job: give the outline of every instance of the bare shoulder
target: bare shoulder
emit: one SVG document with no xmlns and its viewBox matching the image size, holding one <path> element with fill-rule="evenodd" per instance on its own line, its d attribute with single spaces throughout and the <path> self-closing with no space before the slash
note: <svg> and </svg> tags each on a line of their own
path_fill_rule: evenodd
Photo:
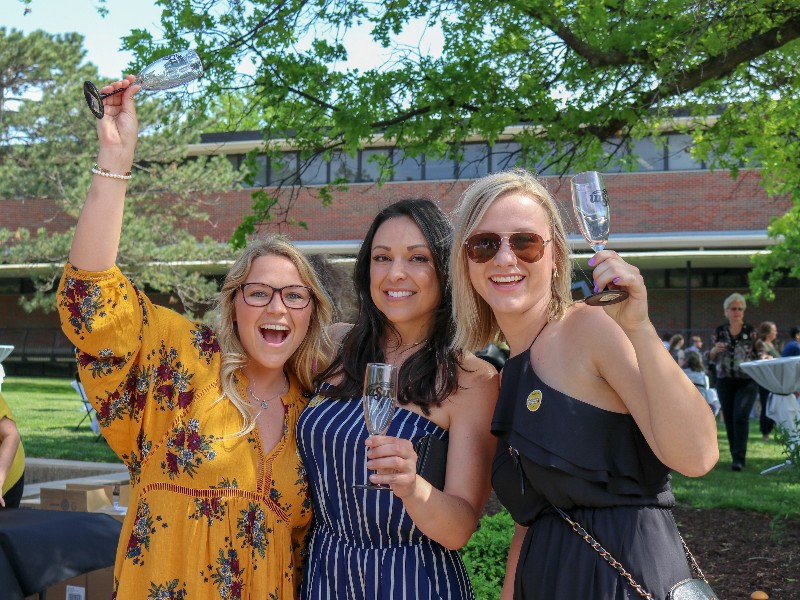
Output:
<svg viewBox="0 0 800 600">
<path fill-rule="evenodd" d="M 493 365 L 470 352 L 464 352 L 460 365 L 459 380 L 459 387 L 466 388 L 475 386 L 496 384 L 499 380 L 499 376 L 497 371 Z"/>
<path fill-rule="evenodd" d="M 566 315 L 560 322 L 560 327 L 564 333 L 577 333 L 591 331 L 596 335 L 599 334 L 605 335 L 614 332 L 622 332 L 617 324 L 612 318 L 608 316 L 603 308 L 598 306 L 590 306 L 583 303 L 576 303 L 571 306 Z"/>
</svg>

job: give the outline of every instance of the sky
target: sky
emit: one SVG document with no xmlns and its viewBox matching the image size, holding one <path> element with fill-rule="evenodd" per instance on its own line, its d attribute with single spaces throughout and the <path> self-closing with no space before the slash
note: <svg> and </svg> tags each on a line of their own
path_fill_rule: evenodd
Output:
<svg viewBox="0 0 800 600">
<path fill-rule="evenodd" d="M 155 39 L 159 39 L 160 25 L 160 11 L 151 0 L 106 0 L 105 6 L 110 10 L 105 19 L 97 13 L 95 0 L 32 0 L 29 14 L 24 14 L 25 5 L 18 0 L 0 0 L 0 25 L 9 30 L 13 28 L 28 33 L 38 29 L 51 33 L 79 32 L 85 37 L 86 60 L 98 66 L 101 75 L 111 78 L 123 75 L 126 68 L 133 58 L 131 52 L 121 52 L 121 38 L 137 27 L 147 29 L 153 33 Z"/>
<path fill-rule="evenodd" d="M 29 6 L 31 13 L 25 14 L 25 5 L 19 0 L 0 0 L 0 25 L 8 30 L 13 28 L 28 33 L 38 29 L 51 33 L 79 32 L 85 37 L 86 61 L 96 64 L 101 75 L 110 79 L 126 74 L 125 69 L 133 59 L 132 53 L 120 51 L 121 39 L 133 29 L 147 29 L 157 41 L 161 37 L 160 11 L 153 0 L 106 0 L 107 15 L 104 19 L 96 12 L 97 0 L 32 0 Z M 364 51 L 370 43 L 366 30 L 352 32 L 348 37 L 348 47 L 359 50 L 349 53 L 352 60 L 347 66 L 363 69 L 381 64 L 387 58 L 380 48 Z M 423 38 L 422 47 L 430 50 L 437 55 L 441 50 L 441 32 L 428 30 L 422 33 L 421 23 L 413 23 L 400 39 L 414 46 Z"/>
</svg>

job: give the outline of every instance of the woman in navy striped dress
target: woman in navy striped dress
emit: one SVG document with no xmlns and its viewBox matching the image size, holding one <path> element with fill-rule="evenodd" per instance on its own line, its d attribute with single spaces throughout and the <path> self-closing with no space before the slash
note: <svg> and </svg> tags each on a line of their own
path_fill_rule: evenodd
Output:
<svg viewBox="0 0 800 600">
<path fill-rule="evenodd" d="M 354 276 L 360 312 L 355 325 L 339 325 L 333 335 L 340 340 L 339 352 L 330 368 L 321 374 L 318 390 L 298 421 L 298 442 L 308 476 L 314 506 L 315 520 L 302 589 L 303 599 L 467 599 L 475 597 L 458 551 L 474 532 L 489 494 L 490 466 L 495 444 L 488 428 L 498 392 L 498 375 L 493 367 L 468 352 L 453 351 L 450 347 L 454 331 L 447 271 L 452 229 L 447 217 L 430 199 L 401 200 L 380 212 L 370 227 L 358 255 Z M 368 438 L 360 397 L 364 370 L 368 362 L 388 362 L 399 366 L 399 405 L 386 435 Z M 428 433 L 449 441 L 446 483 L 441 491 L 416 474 L 415 442 Z M 390 485 L 391 491 L 354 489 L 352 485 L 363 482 L 368 467 L 372 483 Z"/>
</svg>

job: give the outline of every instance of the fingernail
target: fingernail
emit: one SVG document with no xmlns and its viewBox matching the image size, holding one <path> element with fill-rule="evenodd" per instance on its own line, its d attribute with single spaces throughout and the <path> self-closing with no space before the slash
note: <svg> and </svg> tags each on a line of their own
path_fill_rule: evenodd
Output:
<svg viewBox="0 0 800 600">
<path fill-rule="evenodd" d="M 594 291 L 595 293 L 599 293 L 599 289 L 597 284 L 598 283 L 594 282 Z"/>
<path fill-rule="evenodd" d="M 613 279 L 613 283 L 617 284 L 621 278 L 617 277 Z"/>
<path fill-rule="evenodd" d="M 595 259 L 593 255 L 588 261 L 588 265 L 590 266 L 594 266 L 595 262 Z"/>
</svg>

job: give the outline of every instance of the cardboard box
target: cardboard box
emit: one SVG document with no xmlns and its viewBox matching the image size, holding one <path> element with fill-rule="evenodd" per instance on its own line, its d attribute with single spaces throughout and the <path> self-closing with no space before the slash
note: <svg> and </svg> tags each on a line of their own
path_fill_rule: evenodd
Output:
<svg viewBox="0 0 800 600">
<path fill-rule="evenodd" d="M 113 567 L 107 567 L 57 583 L 46 590 L 46 600 L 110 600 L 113 590 Z M 39 600 L 44 595 L 36 594 L 25 598 L 25 600 Z"/>
<path fill-rule="evenodd" d="M 120 507 L 128 507 L 130 500 L 130 484 L 108 485 L 85 484 L 79 483 L 66 483 L 66 489 L 83 490 L 103 489 L 108 497 L 109 504 L 113 504 L 114 498 L 114 487 L 118 488 L 117 502 Z"/>
<path fill-rule="evenodd" d="M 94 571 L 86 575 L 87 579 L 88 595 L 87 600 L 110 600 L 114 586 L 114 566 Z M 50 600 L 49 594 L 47 600 Z"/>
<path fill-rule="evenodd" d="M 86 490 L 82 489 L 73 489 L 41 488 L 40 493 L 40 509 L 55 510 L 78 512 L 94 512 L 105 506 L 111 505 L 111 503 L 104 489 L 98 488 Z"/>
</svg>

